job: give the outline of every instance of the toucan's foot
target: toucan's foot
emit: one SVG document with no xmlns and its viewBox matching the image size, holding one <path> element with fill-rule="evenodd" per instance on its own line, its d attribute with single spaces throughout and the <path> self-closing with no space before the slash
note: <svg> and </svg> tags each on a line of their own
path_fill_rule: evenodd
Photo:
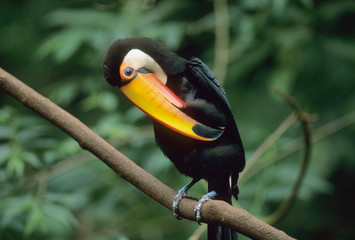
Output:
<svg viewBox="0 0 355 240">
<path fill-rule="evenodd" d="M 198 202 L 194 210 L 194 211 L 196 218 L 197 223 L 200 225 L 201 217 L 201 209 L 202 205 L 206 202 L 215 199 L 213 198 L 217 196 L 217 193 L 215 191 L 211 191 L 202 197 Z"/>
<path fill-rule="evenodd" d="M 201 180 L 198 178 L 196 179 L 192 179 L 192 181 L 186 185 L 181 189 L 179 190 L 177 194 L 174 198 L 173 203 L 173 214 L 177 219 L 181 219 L 178 214 L 178 206 L 182 198 L 189 198 L 198 201 L 198 199 L 194 197 L 187 194 L 188 190 L 198 181 Z"/>
<path fill-rule="evenodd" d="M 178 206 L 182 198 L 187 198 L 192 199 L 198 201 L 198 199 L 196 197 L 188 195 L 187 192 L 188 189 L 186 189 L 186 186 L 178 191 L 178 194 L 174 197 L 173 206 L 173 214 L 176 218 L 180 220 L 182 218 L 178 216 L 177 210 L 178 212 Z"/>
</svg>

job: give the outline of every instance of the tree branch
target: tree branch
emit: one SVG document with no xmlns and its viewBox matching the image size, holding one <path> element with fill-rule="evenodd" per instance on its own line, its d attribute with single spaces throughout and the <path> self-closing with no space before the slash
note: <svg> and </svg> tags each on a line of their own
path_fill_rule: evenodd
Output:
<svg viewBox="0 0 355 240">
<path fill-rule="evenodd" d="M 283 92 L 277 88 L 274 88 L 274 91 L 280 95 L 291 107 L 298 118 L 301 122 L 304 135 L 304 144 L 305 148 L 304 155 L 302 162 L 301 168 L 295 183 L 292 189 L 292 191 L 288 198 L 283 201 L 276 211 L 266 218 L 270 224 L 275 224 L 279 221 L 284 217 L 287 211 L 291 206 L 295 200 L 300 188 L 310 162 L 311 150 L 311 127 L 309 121 L 309 116 L 304 112 L 301 109 L 297 104 L 295 99 Z"/>
<path fill-rule="evenodd" d="M 82 148 L 91 152 L 107 165 L 120 176 L 161 204 L 171 210 L 173 199 L 176 194 L 176 192 L 161 182 L 123 155 L 76 118 L 55 104 L 32 89 L 16 78 L 0 68 L 0 88 L 11 95 L 24 105 L 48 120 L 77 141 Z M 294 239 L 283 232 L 267 224 L 253 216 L 245 210 L 235 208 L 225 202 L 216 200 L 205 203 L 202 209 L 202 222 L 227 226 L 253 239 Z M 196 220 L 193 211 L 196 204 L 193 200 L 184 198 L 179 205 L 179 212 L 180 216 L 191 220 Z"/>
<path fill-rule="evenodd" d="M 229 22 L 228 1 L 226 0 L 214 0 L 215 30 L 214 58 L 213 71 L 217 77 L 220 83 L 223 85 L 227 72 L 227 68 L 229 61 Z"/>
</svg>

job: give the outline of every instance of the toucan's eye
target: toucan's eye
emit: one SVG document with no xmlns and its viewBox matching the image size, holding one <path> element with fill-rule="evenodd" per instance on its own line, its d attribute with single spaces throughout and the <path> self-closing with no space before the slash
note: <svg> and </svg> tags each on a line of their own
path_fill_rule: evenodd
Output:
<svg viewBox="0 0 355 240">
<path fill-rule="evenodd" d="M 134 72 L 132 68 L 127 67 L 124 71 L 124 74 L 128 77 L 132 76 Z"/>
</svg>

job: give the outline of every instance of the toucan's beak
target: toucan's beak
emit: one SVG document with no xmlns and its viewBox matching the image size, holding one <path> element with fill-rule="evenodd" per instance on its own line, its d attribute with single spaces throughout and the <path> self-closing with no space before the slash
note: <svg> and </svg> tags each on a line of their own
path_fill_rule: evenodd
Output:
<svg viewBox="0 0 355 240">
<path fill-rule="evenodd" d="M 221 136 L 224 131 L 223 129 L 215 129 L 200 123 L 190 117 L 181 111 L 180 109 L 186 106 L 186 103 L 178 97 L 157 78 L 154 74 L 149 72 L 144 69 L 138 69 L 137 71 L 123 63 L 120 65 L 120 73 L 122 81 L 120 89 L 128 99 L 129 99 L 139 108 L 152 118 L 154 119 L 175 131 L 192 138 L 204 141 L 212 141 Z"/>
</svg>

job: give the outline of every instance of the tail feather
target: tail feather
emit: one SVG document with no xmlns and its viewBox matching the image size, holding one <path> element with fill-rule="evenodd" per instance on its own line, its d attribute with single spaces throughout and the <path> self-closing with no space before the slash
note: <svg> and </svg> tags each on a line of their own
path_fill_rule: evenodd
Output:
<svg viewBox="0 0 355 240">
<path fill-rule="evenodd" d="M 216 226 L 218 225 L 213 225 L 209 224 L 208 227 L 208 240 L 237 240 L 237 233 L 233 231 L 233 230 L 226 227 Z"/>
<path fill-rule="evenodd" d="M 231 186 L 228 178 L 223 179 L 219 178 L 215 178 L 211 181 L 208 181 L 208 191 L 216 191 L 217 193 L 216 200 L 222 200 L 228 202 L 232 206 L 232 194 L 237 200 L 238 189 L 236 185 L 239 176 L 234 176 L 231 180 Z M 208 240 L 237 240 L 238 238 L 237 233 L 231 229 L 227 227 L 217 226 L 219 225 L 213 225 L 209 224 L 207 229 L 208 235 Z"/>
</svg>

